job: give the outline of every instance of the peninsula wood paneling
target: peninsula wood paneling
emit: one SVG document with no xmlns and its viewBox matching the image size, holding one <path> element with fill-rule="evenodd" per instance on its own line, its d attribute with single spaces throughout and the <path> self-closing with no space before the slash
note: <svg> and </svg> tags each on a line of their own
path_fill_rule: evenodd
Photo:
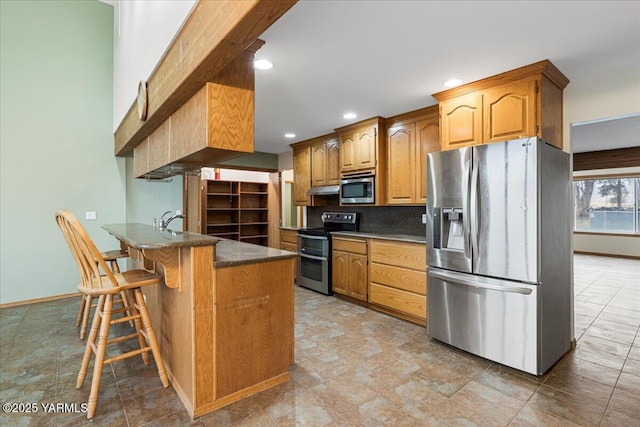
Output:
<svg viewBox="0 0 640 427">
<path fill-rule="evenodd" d="M 216 329 L 216 363 L 218 367 L 218 375 L 216 379 L 217 399 L 286 373 L 288 378 L 288 367 L 294 362 L 293 353 L 294 344 L 293 281 L 287 283 L 285 278 L 293 278 L 294 258 L 285 260 L 216 269 L 216 289 L 215 298 L 217 310 Z M 275 317 L 270 313 L 279 313 Z"/>
<path fill-rule="evenodd" d="M 170 155 L 170 136 L 171 120 L 167 120 L 148 137 L 149 150 L 148 155 L 149 156 L 148 163 L 148 171 L 151 171 L 161 167 L 169 163 Z M 135 158 L 135 152 L 134 154 L 134 160 Z"/>
<path fill-rule="evenodd" d="M 140 177 L 147 173 L 149 170 L 148 166 L 149 162 L 149 157 L 148 138 L 147 138 L 136 146 L 134 150 L 133 163 L 133 172 L 135 177 Z"/>
<path fill-rule="evenodd" d="M 171 126 L 171 149 L 170 161 L 173 162 L 177 161 L 205 146 L 207 138 L 207 111 L 206 107 L 207 93 L 207 85 L 206 85 L 199 91 L 172 115 L 173 126 Z"/>
<path fill-rule="evenodd" d="M 216 76 L 243 51 L 250 47 L 262 33 L 295 4 L 297 0 L 246 0 L 206 1 L 200 0 L 196 4 L 180 30 L 158 63 L 147 83 L 148 93 L 148 109 L 146 122 L 138 119 L 137 112 L 137 104 L 133 103 L 115 132 L 115 155 L 124 156 L 132 150 L 200 89 L 208 81 L 213 81 Z"/>
</svg>

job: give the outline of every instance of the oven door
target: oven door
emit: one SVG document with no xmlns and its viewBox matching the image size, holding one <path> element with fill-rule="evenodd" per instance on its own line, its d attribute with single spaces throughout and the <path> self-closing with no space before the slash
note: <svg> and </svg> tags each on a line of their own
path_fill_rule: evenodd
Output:
<svg viewBox="0 0 640 427">
<path fill-rule="evenodd" d="M 298 261 L 298 272 L 297 281 L 298 285 L 327 295 L 331 295 L 331 291 L 329 285 L 329 259 L 299 254 Z"/>
<path fill-rule="evenodd" d="M 296 283 L 300 286 L 328 295 L 332 294 L 330 286 L 330 268 L 328 254 L 328 240 L 326 237 L 312 236 L 305 236 L 298 234 L 298 269 Z"/>
<path fill-rule="evenodd" d="M 306 235 L 299 233 L 298 236 L 298 252 L 305 255 L 322 258 L 328 258 L 329 254 L 328 247 L 328 238 L 325 236 L 320 236 Z"/>
</svg>

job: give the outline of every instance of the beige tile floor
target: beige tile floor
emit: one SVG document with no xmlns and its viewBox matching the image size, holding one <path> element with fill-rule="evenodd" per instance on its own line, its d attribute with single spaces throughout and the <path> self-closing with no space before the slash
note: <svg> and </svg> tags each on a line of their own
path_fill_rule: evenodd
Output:
<svg viewBox="0 0 640 427">
<path fill-rule="evenodd" d="M 640 261 L 601 257 L 577 255 L 575 259 L 575 310 L 577 347 L 543 377 L 534 377 L 459 351 L 428 338 L 424 328 L 326 296 L 296 287 L 296 364 L 290 368 L 292 381 L 255 395 L 194 421 L 190 420 L 172 388 L 163 390 L 153 365 L 145 368 L 136 357 L 114 364 L 103 373 L 98 410 L 92 426 L 423 426 L 429 425 L 494 426 L 506 425 L 556 426 L 640 426 Z M 81 391 L 74 388 L 83 345 L 73 324 L 78 301 L 74 298 L 0 310 L 0 402 L 5 403 L 81 403 L 87 399 L 90 377 Z M 0 426 L 61 426 L 86 424 L 83 413 L 43 413 L 41 405 L 37 414 L 0 414 Z"/>
</svg>

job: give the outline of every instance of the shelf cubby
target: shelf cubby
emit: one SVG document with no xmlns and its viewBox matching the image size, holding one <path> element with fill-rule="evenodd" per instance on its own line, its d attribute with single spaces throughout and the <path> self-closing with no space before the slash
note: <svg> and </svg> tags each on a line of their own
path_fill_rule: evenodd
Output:
<svg viewBox="0 0 640 427">
<path fill-rule="evenodd" d="M 204 180 L 202 187 L 202 233 L 214 236 L 261 245 L 268 245 L 268 185 L 264 183 L 209 180 Z"/>
</svg>

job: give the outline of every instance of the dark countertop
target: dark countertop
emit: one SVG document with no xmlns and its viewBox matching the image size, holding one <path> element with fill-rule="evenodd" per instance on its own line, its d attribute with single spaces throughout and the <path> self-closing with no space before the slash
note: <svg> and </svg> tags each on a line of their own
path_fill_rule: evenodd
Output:
<svg viewBox="0 0 640 427">
<path fill-rule="evenodd" d="M 402 234 L 382 233 L 358 232 L 343 231 L 338 232 L 332 232 L 331 235 L 343 236 L 347 236 L 363 238 L 370 238 L 384 240 L 398 241 L 411 243 L 426 244 L 426 235 L 414 235 Z"/>
<path fill-rule="evenodd" d="M 158 249 L 170 247 L 183 247 L 206 246 L 216 245 L 220 239 L 209 236 L 190 232 L 174 231 L 167 229 L 162 231 L 158 228 L 154 228 L 153 226 L 140 223 L 124 223 L 122 224 L 111 224 L 103 225 L 102 228 L 119 240 L 136 249 Z"/>
<path fill-rule="evenodd" d="M 279 229 L 283 230 L 287 230 L 296 231 L 300 229 L 304 228 L 306 227 L 294 226 L 280 226 Z"/>
<path fill-rule="evenodd" d="M 162 231 L 149 225 L 138 223 L 127 223 L 123 224 L 111 224 L 105 225 L 101 227 L 119 240 L 136 249 L 159 249 L 169 247 L 186 247 L 215 245 L 214 268 L 220 268 L 248 264 L 252 264 L 297 257 L 297 253 L 278 249 L 221 238 L 217 238 L 197 233 L 166 230 Z"/>
<path fill-rule="evenodd" d="M 297 257 L 297 253 L 259 245 L 252 244 L 221 238 L 216 246 L 216 253 L 214 263 L 215 268 L 220 268 L 236 266 L 246 264 L 253 264 Z"/>
</svg>

